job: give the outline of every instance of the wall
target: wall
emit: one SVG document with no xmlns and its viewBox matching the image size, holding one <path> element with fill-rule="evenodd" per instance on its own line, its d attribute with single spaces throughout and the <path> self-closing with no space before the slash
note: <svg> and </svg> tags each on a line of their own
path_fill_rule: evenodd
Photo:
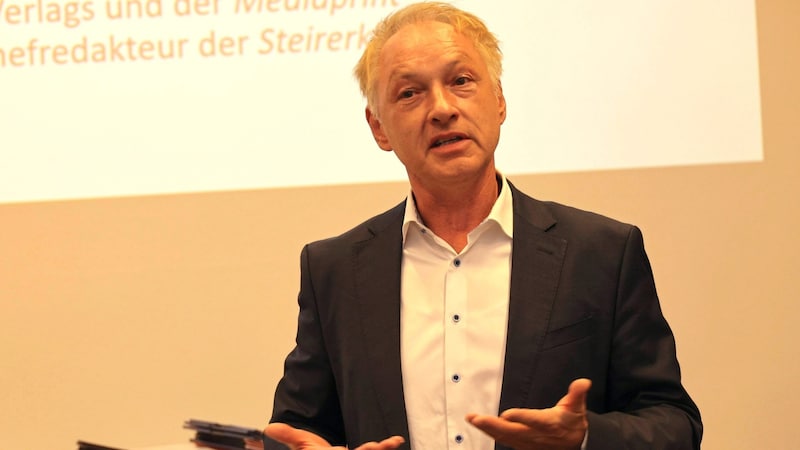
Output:
<svg viewBox="0 0 800 450">
<path fill-rule="evenodd" d="M 337 233 L 401 200 L 406 190 L 403 183 L 5 205 L 0 210 L 0 449 L 71 448 L 79 438 L 124 448 L 183 441 L 191 434 L 180 428 L 185 419 L 196 418 L 261 427 L 270 413 L 272 390 L 293 340 L 299 252 L 304 242 Z M 703 411 L 706 428 L 704 450 L 782 448 L 790 441 L 800 397 L 793 384 L 800 378 L 800 328 L 794 323 L 800 312 L 797 272 L 800 249 L 800 183 L 796 174 L 800 161 L 800 4 L 795 0 L 761 0 L 757 1 L 765 155 L 764 163 L 683 167 L 514 177 L 517 185 L 541 199 L 553 199 L 636 223 L 643 229 L 665 312 L 675 331 L 686 385 Z"/>
</svg>

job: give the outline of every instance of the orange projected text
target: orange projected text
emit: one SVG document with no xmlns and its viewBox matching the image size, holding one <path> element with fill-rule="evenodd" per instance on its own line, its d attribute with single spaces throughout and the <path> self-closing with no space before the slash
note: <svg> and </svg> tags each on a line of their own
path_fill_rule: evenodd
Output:
<svg viewBox="0 0 800 450">
<path fill-rule="evenodd" d="M 332 16 L 338 12 L 348 10 L 360 9 L 389 8 L 396 8 L 400 4 L 395 0 L 235 0 L 235 6 L 234 10 L 236 14 L 247 13 L 276 13 L 284 11 L 298 11 L 302 12 L 313 11 L 323 11 Z"/>
<path fill-rule="evenodd" d="M 53 2 L 44 2 L 40 0 L 32 2 L 12 2 L 5 0 L 0 0 L 0 26 L 5 25 L 60 24 L 68 28 L 75 28 L 84 22 L 93 20 L 95 16 L 93 1 Z"/>
<path fill-rule="evenodd" d="M 294 54 L 317 54 L 356 51 L 365 47 L 371 26 L 362 19 L 364 14 L 375 12 L 378 17 L 399 6 L 402 0 L 86 0 L 64 1 L 30 0 L 0 0 L 0 70 L 73 65 L 111 64 L 129 64 L 149 61 L 279 57 Z"/>
</svg>

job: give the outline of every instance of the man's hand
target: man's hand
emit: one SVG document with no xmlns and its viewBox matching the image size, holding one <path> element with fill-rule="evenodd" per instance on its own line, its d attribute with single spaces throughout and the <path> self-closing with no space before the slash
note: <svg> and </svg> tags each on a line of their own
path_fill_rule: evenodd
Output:
<svg viewBox="0 0 800 450">
<path fill-rule="evenodd" d="M 498 442 L 518 450 L 580 450 L 588 425 L 586 414 L 586 397 L 592 382 L 587 379 L 578 379 L 571 383 L 567 393 L 554 407 L 540 410 L 515 408 L 504 411 L 499 417 L 470 414 L 466 417 L 467 421 L 492 437 Z"/>
<path fill-rule="evenodd" d="M 346 447 L 333 447 L 326 441 L 317 435 L 307 431 L 295 428 L 283 423 L 272 423 L 265 428 L 264 433 L 273 440 L 280 442 L 288 446 L 290 450 L 320 450 L 325 449 L 346 450 Z M 401 436 L 394 436 L 379 442 L 369 442 L 362 445 L 354 450 L 390 450 L 399 448 L 405 441 Z"/>
</svg>

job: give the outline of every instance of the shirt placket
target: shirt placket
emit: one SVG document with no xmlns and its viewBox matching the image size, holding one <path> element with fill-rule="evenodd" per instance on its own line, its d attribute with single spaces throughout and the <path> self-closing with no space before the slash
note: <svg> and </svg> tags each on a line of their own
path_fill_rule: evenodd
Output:
<svg viewBox="0 0 800 450">
<path fill-rule="evenodd" d="M 465 448 L 466 424 L 463 418 L 467 400 L 465 389 L 465 353 L 467 345 L 466 327 L 467 315 L 466 307 L 467 303 L 467 282 L 464 264 L 461 256 L 456 256 L 451 259 L 445 275 L 444 318 L 444 369 L 445 400 L 447 412 L 447 430 L 448 448 L 455 449 Z"/>
</svg>

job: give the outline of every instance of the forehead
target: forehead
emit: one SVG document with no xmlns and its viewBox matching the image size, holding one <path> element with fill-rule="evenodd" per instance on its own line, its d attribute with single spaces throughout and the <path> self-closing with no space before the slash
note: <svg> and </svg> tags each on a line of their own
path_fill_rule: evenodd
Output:
<svg viewBox="0 0 800 450">
<path fill-rule="evenodd" d="M 472 42 L 465 36 L 457 32 L 451 25 L 439 22 L 431 21 L 411 24 L 404 26 L 387 40 L 381 51 L 379 59 L 379 65 L 382 79 L 398 69 L 405 67 L 420 69 L 440 61 L 444 62 L 450 60 L 469 62 L 477 62 L 481 61 L 480 57 Z"/>
</svg>

